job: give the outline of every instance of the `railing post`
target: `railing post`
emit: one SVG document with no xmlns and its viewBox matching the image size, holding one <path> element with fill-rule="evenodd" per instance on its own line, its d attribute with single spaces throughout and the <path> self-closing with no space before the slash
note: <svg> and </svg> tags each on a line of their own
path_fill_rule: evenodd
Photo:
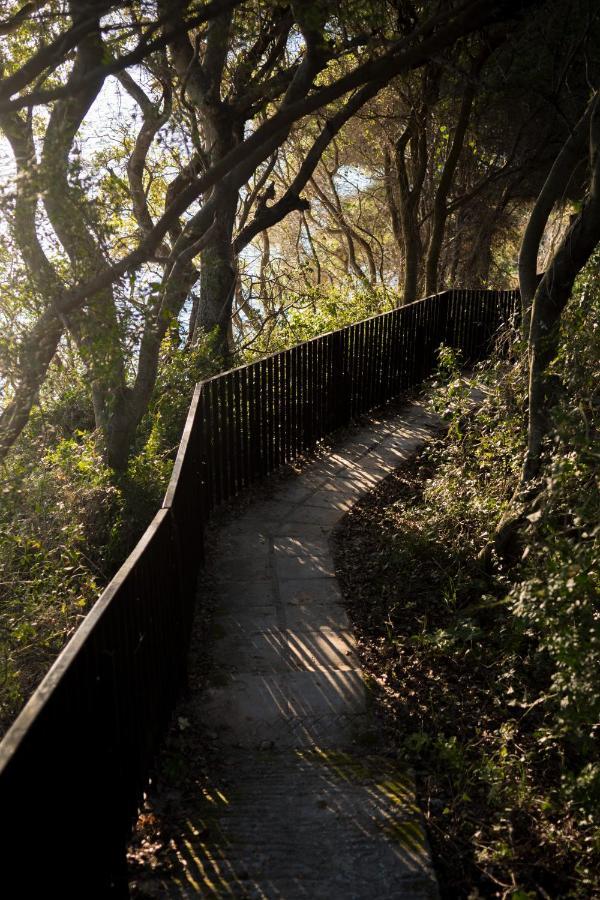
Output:
<svg viewBox="0 0 600 900">
<path fill-rule="evenodd" d="M 346 365 L 347 329 L 343 328 L 333 334 L 333 357 L 332 388 L 330 402 L 330 419 L 333 429 L 342 427 L 350 421 L 351 400 L 350 391 L 351 387 Z"/>
</svg>

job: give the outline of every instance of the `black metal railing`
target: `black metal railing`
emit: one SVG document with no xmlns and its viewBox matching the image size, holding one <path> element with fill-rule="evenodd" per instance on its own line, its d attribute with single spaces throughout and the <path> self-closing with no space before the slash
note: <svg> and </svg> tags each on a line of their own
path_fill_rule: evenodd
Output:
<svg viewBox="0 0 600 900">
<path fill-rule="evenodd" d="M 203 529 L 213 509 L 317 444 L 323 437 L 418 384 L 435 369 L 437 348 L 443 343 L 460 350 L 467 365 L 488 355 L 498 329 L 517 313 L 518 292 L 450 290 L 387 312 L 206 380 L 196 387 L 167 493 L 161 509 L 20 714 L 0 745 L 0 807 L 4 834 L 0 844 L 3 854 L 2 879 L 24 898 L 57 895 L 61 900 L 128 897 L 125 858 L 126 845 L 146 788 L 153 760 L 184 680 L 198 574 L 203 558 Z"/>
</svg>

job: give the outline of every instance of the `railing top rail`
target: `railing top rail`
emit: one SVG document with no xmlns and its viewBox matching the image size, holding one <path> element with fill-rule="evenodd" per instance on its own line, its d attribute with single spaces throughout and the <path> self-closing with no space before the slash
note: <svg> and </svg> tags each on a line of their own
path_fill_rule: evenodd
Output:
<svg viewBox="0 0 600 900">
<path fill-rule="evenodd" d="M 203 386 L 205 381 L 196 383 L 187 416 L 186 421 L 169 481 L 168 485 L 161 508 L 171 508 L 175 494 L 191 437 L 195 418 Z"/>
</svg>

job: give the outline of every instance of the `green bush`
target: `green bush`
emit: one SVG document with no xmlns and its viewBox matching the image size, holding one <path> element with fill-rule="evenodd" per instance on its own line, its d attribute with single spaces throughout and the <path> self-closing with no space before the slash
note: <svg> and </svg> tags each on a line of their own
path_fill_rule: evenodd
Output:
<svg viewBox="0 0 600 900">
<path fill-rule="evenodd" d="M 597 376 L 600 353 L 600 256 L 582 274 L 563 321 L 560 352 L 553 366 L 557 398 L 550 414 L 551 425 L 545 447 L 543 489 L 531 509 L 523 537 L 523 557 L 511 568 L 499 565 L 488 587 L 502 612 L 494 617 L 493 647 L 504 660 L 504 685 L 510 692 L 506 700 L 507 725 L 515 717 L 511 738 L 495 756 L 487 754 L 479 774 L 493 786 L 499 773 L 493 794 L 505 811 L 519 803 L 525 808 L 539 802 L 552 812 L 553 840 L 560 853 L 574 852 L 579 861 L 580 885 L 572 896 L 587 896 L 592 860 L 600 848 L 594 834 L 600 826 L 600 689 L 600 577 L 599 404 Z M 481 367 L 469 386 L 483 386 L 487 396 L 477 415 L 467 416 L 464 386 L 444 353 L 446 386 L 437 397 L 437 408 L 449 414 L 449 439 L 432 456 L 436 469 L 423 494 L 429 531 L 444 535 L 444 542 L 475 560 L 502 515 L 517 483 L 524 451 L 527 372 L 524 362 L 509 363 L 499 358 Z M 430 636 L 445 653 L 457 646 L 456 631 L 467 627 L 459 612 L 456 623 L 444 633 Z M 476 573 L 472 567 L 460 577 L 469 582 Z M 553 785 L 545 800 L 535 798 Z M 533 737 L 528 731 L 529 722 L 535 723 Z"/>
<path fill-rule="evenodd" d="M 381 287 L 354 291 L 342 289 L 319 287 L 295 300 L 290 310 L 279 317 L 270 329 L 265 329 L 252 343 L 251 349 L 245 354 L 250 360 L 257 356 L 278 351 L 393 308 L 398 304 L 398 295 Z M 286 306 L 284 298 L 281 305 Z"/>
<path fill-rule="evenodd" d="M 0 590 L 0 723 L 5 729 L 95 600 L 114 565 L 114 547 L 122 505 L 122 498 L 101 461 L 90 434 L 77 433 L 74 438 L 61 440 L 50 450 L 44 450 L 42 442 L 27 441 L 5 463 L 0 514 L 0 567 L 2 571 Z"/>
<path fill-rule="evenodd" d="M 0 497 L 0 730 L 5 730 L 133 546 L 156 511 L 164 494 L 196 381 L 215 372 L 216 365 L 211 338 L 186 351 L 171 349 L 167 340 L 154 399 L 145 418 L 126 473 L 117 475 L 106 468 L 99 453 L 88 386 L 76 372 L 53 371 L 25 432 L 2 467 L 3 485 Z"/>
</svg>

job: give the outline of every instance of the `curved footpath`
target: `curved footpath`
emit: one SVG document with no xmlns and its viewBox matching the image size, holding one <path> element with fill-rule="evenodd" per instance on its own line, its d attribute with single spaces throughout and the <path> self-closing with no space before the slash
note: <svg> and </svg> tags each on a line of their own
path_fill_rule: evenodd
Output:
<svg viewBox="0 0 600 900">
<path fill-rule="evenodd" d="M 327 541 L 332 529 L 354 502 L 411 455 L 439 428 L 439 421 L 418 404 L 410 404 L 400 414 L 357 431 L 334 452 L 306 466 L 299 476 L 284 480 L 269 500 L 255 503 L 222 530 L 211 568 L 217 582 L 218 606 L 211 686 L 194 700 L 225 761 L 194 805 L 195 814 L 170 844 L 177 863 L 169 876 L 158 877 L 147 896 L 171 898 L 217 897 L 324 900 L 420 900 L 439 896 L 410 772 L 377 753 L 376 732 L 369 716 L 368 697 Z"/>
</svg>

